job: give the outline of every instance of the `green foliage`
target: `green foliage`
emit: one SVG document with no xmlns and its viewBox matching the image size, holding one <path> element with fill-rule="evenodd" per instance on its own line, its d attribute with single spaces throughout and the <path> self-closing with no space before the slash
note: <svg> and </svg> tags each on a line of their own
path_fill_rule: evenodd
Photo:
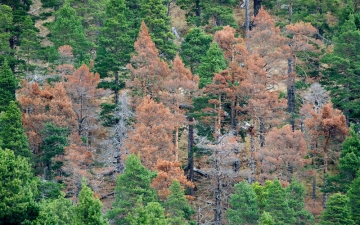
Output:
<svg viewBox="0 0 360 225">
<path fill-rule="evenodd" d="M 355 180 L 351 183 L 350 188 L 346 195 L 348 196 L 350 201 L 349 204 L 351 208 L 352 219 L 354 220 L 355 224 L 360 224 L 360 169 L 357 174 L 357 176 Z"/>
<path fill-rule="evenodd" d="M 355 224 L 351 217 L 351 210 L 349 204 L 349 198 L 346 196 L 339 193 L 333 194 L 335 195 L 330 196 L 327 203 L 326 210 L 323 211 L 321 220 L 319 224 L 322 225 L 341 225 L 345 224 L 347 225 L 351 225 Z"/>
<path fill-rule="evenodd" d="M 56 156 L 65 154 L 64 153 L 64 147 L 68 145 L 68 140 L 69 132 L 68 128 L 64 127 L 57 127 L 57 126 L 50 123 L 46 123 L 43 132 L 42 130 L 43 136 L 43 140 L 41 148 L 43 151 L 43 153 L 41 157 L 41 160 L 48 170 L 46 175 L 46 179 L 50 180 L 52 176 L 51 175 L 51 170 L 61 169 L 62 164 L 60 161 L 56 161 L 53 166 L 52 164 L 54 160 L 52 159 Z"/>
<path fill-rule="evenodd" d="M 323 191 L 328 192 L 341 192 L 345 193 L 349 190 L 351 182 L 356 178 L 356 174 L 360 167 L 360 140 L 358 136 L 354 130 L 350 128 L 349 135 L 342 144 L 342 150 L 340 155 L 338 167 L 340 173 L 333 175 L 329 175 L 327 179 L 327 188 Z"/>
<path fill-rule="evenodd" d="M 254 190 L 248 182 L 244 181 L 239 183 L 234 186 L 235 190 L 235 193 L 231 195 L 230 203 L 233 208 L 229 208 L 226 215 L 230 222 L 230 224 L 236 225 L 239 224 L 257 224 L 257 220 L 259 219 L 259 208 L 257 203 L 256 194 Z"/>
<path fill-rule="evenodd" d="M 323 81 L 330 91 L 330 93 L 334 106 L 341 109 L 344 113 L 348 121 L 357 121 L 357 119 L 360 115 L 360 94 L 357 90 L 360 88 L 359 79 L 360 65 L 358 61 L 360 54 L 358 50 L 360 47 L 360 31 L 356 29 L 353 16 L 350 16 L 349 20 L 345 22 L 339 34 L 334 40 L 334 50 L 332 54 L 328 54 L 322 61 L 330 65 L 330 67 L 324 71 L 325 76 Z"/>
<path fill-rule="evenodd" d="M 275 224 L 274 220 L 270 214 L 264 211 L 260 217 L 258 225 L 275 225 Z"/>
<path fill-rule="evenodd" d="M 175 225 L 186 225 L 191 218 L 191 215 L 194 214 L 194 211 L 188 203 L 187 199 L 186 199 L 184 194 L 184 190 L 182 190 L 179 182 L 175 180 L 174 180 L 172 184 L 169 188 L 170 192 L 170 194 L 167 198 L 164 205 L 165 205 L 166 213 L 168 215 L 170 224 Z"/>
<path fill-rule="evenodd" d="M 3 64 L 5 60 L 5 58 L 11 57 L 10 61 L 13 61 L 13 52 L 10 46 L 9 41 L 12 35 L 11 32 L 10 33 L 13 23 L 13 19 L 12 8 L 6 5 L 1 4 L 0 7 L 0 52 L 2 52 L 2 54 L 0 54 L 0 63 Z"/>
<path fill-rule="evenodd" d="M 144 207 L 142 203 L 142 200 L 141 195 L 136 204 L 136 208 L 127 216 L 127 219 L 130 223 L 130 225 L 155 225 L 153 224 L 160 225 L 169 225 L 172 224 L 168 222 L 165 217 L 164 212 L 164 208 L 157 202 L 150 202 Z"/>
<path fill-rule="evenodd" d="M 116 188 L 115 189 L 115 200 L 113 203 L 113 209 L 108 213 L 108 217 L 114 220 L 116 225 L 129 224 L 129 222 L 125 219 L 129 212 L 134 208 L 139 197 L 142 196 L 143 203 L 146 204 L 152 202 L 157 198 L 154 189 L 150 188 L 151 183 L 152 179 L 156 177 L 156 173 L 152 172 L 144 167 L 141 163 L 140 157 L 132 154 L 127 158 L 126 162 L 126 166 L 124 174 L 119 175 Z"/>
<path fill-rule="evenodd" d="M 11 101 L 8 107 L 6 112 L 0 115 L 0 147 L 4 149 L 6 148 L 14 151 L 15 155 L 20 156 L 31 158 L 31 152 L 30 152 L 28 140 L 24 132 L 21 119 L 22 117 L 20 110 L 14 101 Z"/>
<path fill-rule="evenodd" d="M 276 179 L 270 186 L 268 192 L 268 196 L 265 202 L 265 206 L 264 210 L 269 213 L 273 218 L 276 224 L 278 225 L 295 224 L 296 219 L 294 213 L 295 215 L 293 208 L 290 208 L 288 203 L 286 191 L 287 190 L 283 189 L 279 181 L 279 180 Z"/>
<path fill-rule="evenodd" d="M 212 78 L 213 80 L 214 73 L 220 72 L 222 70 L 226 69 L 227 65 L 223 53 L 216 43 L 212 43 L 209 48 L 205 55 L 201 59 L 201 63 L 197 69 L 196 71 L 200 78 L 199 87 L 199 88 L 203 88 L 204 87 L 208 84 L 212 83 Z"/>
<path fill-rule="evenodd" d="M 39 208 L 34 199 L 37 193 L 37 182 L 33 174 L 26 158 L 19 156 L 15 156 L 14 152 L 10 150 L 0 148 L 0 210 L 0 224 L 5 224 L 9 225 L 14 224 L 19 224 L 26 220 L 30 221 L 35 219 L 38 214 Z"/>
<path fill-rule="evenodd" d="M 102 205 L 102 204 L 99 199 L 94 196 L 94 194 L 91 190 L 87 185 L 85 180 L 83 177 L 82 184 L 82 188 L 79 194 L 79 197 L 78 204 L 75 208 L 75 213 L 74 224 L 77 225 L 105 225 L 109 223 L 103 218 L 101 211 Z"/>
<path fill-rule="evenodd" d="M 50 39 L 53 43 L 56 49 L 61 46 L 65 45 L 69 45 L 73 47 L 73 52 L 75 57 L 79 65 L 83 62 L 88 62 L 89 56 L 89 49 L 90 45 L 86 39 L 84 31 L 81 23 L 81 19 L 76 15 L 76 11 L 67 3 L 56 12 L 56 18 L 55 22 L 51 26 L 51 39 Z"/>
<path fill-rule="evenodd" d="M 201 60 L 201 58 L 205 55 L 208 50 L 213 39 L 211 35 L 208 35 L 199 28 L 193 28 L 187 33 L 181 46 L 181 50 L 180 55 L 185 65 L 190 67 L 191 71 L 194 73 L 200 64 Z"/>
<path fill-rule="evenodd" d="M 74 208 L 73 204 L 71 200 L 65 198 L 65 194 L 62 193 L 57 199 L 51 200 L 45 200 L 41 202 L 40 203 L 40 210 L 39 215 L 36 220 L 31 223 L 32 225 L 55 224 L 60 225 L 64 225 L 73 224 L 75 212 L 74 213 Z"/>
<path fill-rule="evenodd" d="M 15 93 L 17 85 L 17 80 L 13 74 L 6 60 L 2 66 L 0 73 L 0 112 L 5 111 L 6 111 L 7 108 L 11 101 L 15 101 Z"/>
<path fill-rule="evenodd" d="M 167 15 L 167 7 L 163 4 L 163 0 L 143 0 L 141 7 L 141 15 L 145 23 L 148 28 L 149 33 L 156 47 L 159 51 L 159 55 L 172 60 L 176 54 L 177 46 L 173 42 L 174 36 L 171 32 L 170 19 Z"/>
<path fill-rule="evenodd" d="M 266 204 L 266 200 L 268 196 L 269 193 L 269 189 L 272 184 L 272 181 L 267 180 L 265 183 L 265 185 L 261 185 L 257 182 L 253 183 L 252 186 L 253 189 L 256 195 L 257 203 L 260 209 L 260 211 L 261 213 L 264 209 Z"/>
<path fill-rule="evenodd" d="M 314 220 L 314 218 L 312 214 L 305 209 L 305 195 L 306 193 L 304 185 L 297 180 L 297 179 L 293 177 L 291 182 L 287 189 L 288 195 L 288 205 L 290 209 L 293 209 L 294 214 L 296 221 L 294 224 L 300 225 L 313 224 Z"/>
</svg>

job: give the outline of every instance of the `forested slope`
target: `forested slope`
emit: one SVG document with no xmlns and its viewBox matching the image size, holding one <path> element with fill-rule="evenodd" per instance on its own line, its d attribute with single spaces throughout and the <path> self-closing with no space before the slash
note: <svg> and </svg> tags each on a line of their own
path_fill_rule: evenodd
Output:
<svg viewBox="0 0 360 225">
<path fill-rule="evenodd" d="M 359 224 L 360 114 L 358 90 L 359 77 L 360 9 L 357 2 L 347 1 L 280 0 L 276 1 L 184 0 L 0 0 L 0 180 L 0 224 L 209 224 Z"/>
</svg>

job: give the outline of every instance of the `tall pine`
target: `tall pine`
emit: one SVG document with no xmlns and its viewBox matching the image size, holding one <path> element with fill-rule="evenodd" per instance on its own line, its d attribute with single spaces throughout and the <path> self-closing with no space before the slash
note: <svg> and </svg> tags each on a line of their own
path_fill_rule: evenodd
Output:
<svg viewBox="0 0 360 225">
<path fill-rule="evenodd" d="M 349 225 L 353 225 L 355 224 L 352 218 L 351 217 L 351 210 L 349 204 L 349 198 L 346 196 L 339 193 L 333 194 L 335 195 L 330 196 L 328 200 L 326 209 L 322 214 L 321 220 L 319 224 L 322 225 L 340 225 L 344 224 Z"/>
<path fill-rule="evenodd" d="M 5 111 L 6 111 L 7 108 L 11 101 L 15 101 L 15 93 L 17 85 L 17 81 L 10 68 L 6 60 L 2 66 L 0 73 L 0 112 Z"/>
</svg>

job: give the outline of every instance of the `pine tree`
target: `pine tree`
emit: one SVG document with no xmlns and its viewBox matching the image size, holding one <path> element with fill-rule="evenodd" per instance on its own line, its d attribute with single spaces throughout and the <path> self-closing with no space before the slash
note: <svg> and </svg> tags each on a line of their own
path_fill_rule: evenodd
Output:
<svg viewBox="0 0 360 225">
<path fill-rule="evenodd" d="M 192 73 L 194 73 L 197 69 L 201 62 L 201 58 L 205 55 L 208 50 L 213 39 L 211 35 L 208 35 L 199 28 L 191 28 L 184 38 L 184 41 L 182 42 L 180 55 L 185 65 L 190 67 Z"/>
<path fill-rule="evenodd" d="M 127 216 L 127 219 L 130 223 L 130 225 L 154 225 L 152 224 L 161 225 L 170 225 L 169 221 L 165 218 L 164 212 L 164 208 L 157 202 L 150 202 L 144 207 L 141 196 L 140 196 L 136 204 L 136 208 L 134 208 L 132 212 Z"/>
<path fill-rule="evenodd" d="M 349 198 L 346 196 L 339 193 L 337 193 L 331 196 L 330 195 L 327 205 L 326 209 L 322 214 L 321 220 L 319 224 L 322 225 L 340 225 L 344 224 L 351 225 L 355 224 L 352 218 L 351 217 L 351 209 L 349 205 Z"/>
<path fill-rule="evenodd" d="M 130 211 L 131 212 L 136 205 L 138 199 L 141 195 L 144 203 L 145 204 L 152 202 L 156 199 L 155 189 L 150 188 L 151 180 L 156 177 L 156 173 L 150 171 L 143 166 L 140 161 L 140 157 L 133 154 L 128 156 L 126 161 L 126 165 L 124 174 L 119 175 L 116 188 L 115 189 L 115 200 L 113 203 L 113 207 L 111 211 L 109 211 L 108 216 L 110 219 L 114 219 L 115 224 L 119 225 L 126 224 L 130 223 L 125 219 Z"/>
<path fill-rule="evenodd" d="M 109 224 L 103 217 L 101 212 L 102 204 L 98 198 L 94 196 L 94 194 L 91 190 L 87 185 L 85 179 L 83 179 L 82 184 L 82 188 L 79 194 L 79 200 L 78 204 L 75 208 L 75 213 L 74 224 L 77 225 L 105 225 Z"/>
<path fill-rule="evenodd" d="M 5 61 L 1 69 L 0 74 L 0 112 L 5 111 L 6 111 L 7 108 L 11 101 L 15 101 L 15 93 L 17 85 L 17 80 L 13 74 L 9 66 L 8 65 L 7 61 Z"/>
<path fill-rule="evenodd" d="M 288 204 L 290 209 L 293 209 L 296 220 L 294 224 L 299 225 L 313 224 L 314 220 L 314 218 L 312 214 L 305 209 L 305 188 L 303 184 L 298 181 L 295 177 L 293 177 L 290 184 L 287 188 L 286 190 L 288 193 Z"/>
<path fill-rule="evenodd" d="M 4 64 L 7 58 L 11 63 L 12 64 L 15 59 L 14 58 L 14 53 L 11 47 L 10 48 L 9 40 L 12 38 L 11 29 L 13 25 L 13 12 L 11 7 L 3 3 L 0 6 L 0 50 L 3 54 L 0 55 L 0 64 Z"/>
<path fill-rule="evenodd" d="M 273 218 L 276 224 L 283 225 L 289 224 L 293 224 L 296 220 L 293 209 L 289 208 L 288 201 L 286 198 L 287 197 L 285 189 L 283 189 L 279 181 L 277 179 L 270 185 L 269 190 L 268 197 L 267 197 L 264 210 L 270 214 Z"/>
<path fill-rule="evenodd" d="M 64 193 L 62 193 L 57 199 L 51 200 L 45 200 L 39 203 L 40 207 L 39 216 L 30 224 L 35 225 L 52 224 L 65 225 L 72 224 L 74 220 L 74 210 L 75 208 L 71 200 L 66 198 Z"/>
<path fill-rule="evenodd" d="M 199 87 L 199 88 L 203 88 L 204 87 L 208 84 L 212 83 L 212 79 L 215 73 L 219 72 L 227 67 L 226 62 L 224 58 L 223 52 L 221 51 L 216 43 L 213 43 L 207 51 L 205 55 L 201 58 L 201 63 L 197 69 L 196 71 L 200 78 Z"/>
<path fill-rule="evenodd" d="M 354 220 L 355 224 L 359 224 L 360 222 L 360 169 L 357 173 L 357 177 L 352 182 L 350 186 L 350 188 L 346 195 L 348 196 L 350 201 L 349 204 L 351 211 L 352 219 Z"/>
<path fill-rule="evenodd" d="M 67 3 L 55 13 L 57 18 L 54 23 L 51 27 L 51 40 L 54 44 L 54 47 L 57 48 L 64 45 L 70 45 L 74 50 L 74 54 L 76 59 L 78 63 L 80 63 L 88 61 L 89 53 L 89 48 L 90 46 L 85 36 L 84 30 L 83 30 L 80 18 L 76 15 L 76 11 Z"/>
<path fill-rule="evenodd" d="M 37 34 L 37 33 L 34 29 L 34 24 L 30 16 L 26 16 L 22 26 L 22 32 L 20 36 L 20 57 L 25 58 L 26 60 L 26 71 L 29 72 L 30 66 L 30 60 L 34 60 L 36 59 L 40 49 L 41 48 Z"/>
<path fill-rule="evenodd" d="M 4 149 L 6 148 L 14 151 L 15 155 L 20 156 L 31 158 L 31 152 L 30 152 L 28 140 L 24 132 L 24 128 L 23 128 L 21 120 L 22 116 L 21 117 L 21 112 L 17 105 L 14 101 L 11 101 L 5 113 L 1 114 L 0 119 L 0 147 Z"/>
<path fill-rule="evenodd" d="M 275 222 L 271 215 L 265 211 L 261 214 L 261 215 L 259 219 L 259 221 L 258 225 L 275 225 Z"/>
<path fill-rule="evenodd" d="M 128 18 L 126 16 L 127 8 L 124 0 L 112 0 L 107 4 L 106 11 L 107 19 L 102 29 L 101 35 L 98 41 L 98 47 L 96 62 L 95 66 L 101 77 L 106 77 L 110 76 L 116 79 L 112 82 L 104 82 L 99 84 L 100 87 L 109 88 L 115 92 L 115 102 L 118 102 L 119 95 L 118 93 L 120 88 L 124 86 L 124 74 L 123 70 L 130 61 L 131 55 L 134 49 L 133 44 L 136 41 L 129 34 L 130 30 Z"/>
<path fill-rule="evenodd" d="M 273 182 L 269 180 L 267 180 L 264 185 L 259 184 L 261 183 L 256 182 L 252 184 L 252 187 L 256 195 L 257 203 L 259 207 L 260 211 L 260 212 L 264 212 L 263 211 L 266 205 L 266 201 L 268 197 L 269 193 L 269 189 Z"/>
<path fill-rule="evenodd" d="M 141 15 L 149 30 L 150 35 L 152 40 L 155 44 L 157 49 L 159 50 L 160 56 L 167 59 L 172 60 L 175 55 L 177 50 L 177 46 L 173 42 L 174 36 L 171 32 L 170 19 L 167 15 L 167 9 L 162 0 L 143 0 L 141 7 Z"/>
<path fill-rule="evenodd" d="M 228 209 L 227 213 L 227 217 L 233 225 L 240 224 L 257 224 L 257 220 L 259 219 L 259 208 L 257 202 L 256 195 L 253 189 L 249 183 L 245 181 L 239 183 L 234 186 L 235 190 L 234 194 L 232 194 L 230 199 L 230 203 L 232 207 Z"/>
<path fill-rule="evenodd" d="M 194 211 L 188 203 L 188 200 L 185 198 L 184 191 L 181 187 L 179 182 L 175 179 L 172 184 L 169 189 L 170 189 L 170 195 L 168 195 L 166 200 L 164 204 L 165 206 L 165 211 L 169 218 L 169 222 L 173 225 L 186 225 L 191 220 L 191 216 L 194 212 Z"/>
<path fill-rule="evenodd" d="M 330 91 L 330 95 L 335 108 L 339 108 L 344 111 L 346 118 L 346 122 L 349 127 L 349 122 L 355 121 L 360 115 L 360 111 L 358 107 L 359 103 L 359 93 L 354 90 L 359 90 L 359 83 L 355 81 L 359 79 L 358 69 L 359 67 L 358 63 L 359 53 L 357 50 L 360 46 L 360 31 L 356 29 L 354 18 L 351 14 L 350 18 L 343 24 L 339 33 L 334 42 L 334 48 L 333 53 L 326 56 L 322 61 L 329 64 L 331 66 L 324 71 L 325 75 L 325 79 L 323 80 Z"/>
<path fill-rule="evenodd" d="M 12 150 L 4 149 L 0 149 L 0 178 L 2 182 L 0 182 L 0 224 L 19 224 L 26 220 L 30 221 L 35 219 L 38 216 L 39 208 L 35 200 L 37 193 L 37 182 L 32 173 L 32 171 L 27 159 L 20 156 L 16 156 Z"/>
</svg>

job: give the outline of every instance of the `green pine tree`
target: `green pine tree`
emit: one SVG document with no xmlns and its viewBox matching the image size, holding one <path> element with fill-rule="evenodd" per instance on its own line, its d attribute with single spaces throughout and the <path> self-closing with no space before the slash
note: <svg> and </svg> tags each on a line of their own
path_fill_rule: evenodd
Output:
<svg viewBox="0 0 360 225">
<path fill-rule="evenodd" d="M 150 202 L 144 207 L 142 203 L 142 197 L 140 196 L 133 211 L 127 216 L 127 220 L 129 221 L 130 225 L 170 225 L 169 221 L 165 218 L 164 212 L 164 208 L 157 202 Z"/>
<path fill-rule="evenodd" d="M 75 208 L 75 215 L 74 222 L 72 222 L 76 225 L 104 225 L 109 224 L 103 217 L 101 210 L 102 206 L 102 204 L 99 199 L 95 197 L 93 192 L 91 190 L 87 185 L 85 180 L 83 177 L 82 184 L 82 188 L 79 194 L 79 197 L 78 204 Z"/>
<path fill-rule="evenodd" d="M 64 225 L 73 224 L 74 218 L 74 208 L 73 204 L 71 200 L 66 198 L 64 193 L 62 193 L 57 199 L 51 200 L 45 200 L 40 203 L 40 209 L 39 216 L 36 218 L 37 219 L 30 224 L 34 225 L 53 224 L 60 225 Z"/>
<path fill-rule="evenodd" d="M 351 217 L 351 210 L 349 204 L 349 198 L 346 196 L 339 193 L 333 194 L 335 195 L 330 196 L 327 202 L 326 210 L 324 211 L 323 211 L 321 220 L 319 224 L 322 225 L 353 225 L 355 224 Z"/>
<path fill-rule="evenodd" d="M 139 197 L 142 196 L 142 199 L 145 205 L 150 202 L 153 202 L 156 198 L 155 190 L 150 187 L 152 179 L 156 177 L 156 173 L 152 172 L 144 167 L 141 163 L 140 157 L 132 154 L 128 157 L 126 161 L 126 165 L 124 174 L 119 175 L 116 188 L 115 186 L 115 199 L 112 210 L 108 212 L 108 217 L 114 220 L 117 225 L 129 224 L 129 222 L 125 219 L 129 212 L 134 208 Z"/>
<path fill-rule="evenodd" d="M 263 212 L 264 209 L 266 204 L 266 200 L 268 196 L 269 192 L 269 189 L 273 182 L 269 180 L 268 179 L 265 183 L 265 185 L 261 185 L 257 182 L 253 183 L 252 186 L 253 189 L 256 194 L 257 202 L 258 205 L 260 209 L 260 213 Z"/>
<path fill-rule="evenodd" d="M 30 221 L 34 220 L 38 216 L 39 208 L 35 201 L 35 197 L 37 193 L 37 183 L 27 159 L 20 156 L 16 156 L 12 150 L 4 149 L 0 149 L 0 224 L 14 225 L 22 223 L 26 220 Z"/>
<path fill-rule="evenodd" d="M 290 209 L 287 198 L 286 190 L 282 188 L 281 184 L 280 183 L 277 179 L 270 185 L 267 200 L 266 198 L 265 208 L 264 210 L 269 213 L 273 218 L 275 222 L 275 224 L 280 225 L 285 225 L 294 224 L 296 220 L 294 211 L 291 207 Z"/>
<path fill-rule="evenodd" d="M 53 43 L 56 49 L 61 46 L 68 45 L 72 46 L 74 55 L 79 65 L 83 62 L 88 62 L 89 58 L 89 51 L 90 45 L 88 41 L 86 40 L 85 33 L 82 26 L 81 19 L 76 15 L 76 11 L 67 3 L 56 12 L 56 19 L 50 28 L 51 32 L 51 39 L 50 39 Z"/>
<path fill-rule="evenodd" d="M 314 218 L 312 214 L 305 209 L 305 195 L 306 193 L 304 185 L 297 180 L 297 179 L 293 177 L 291 182 L 289 186 L 287 187 L 288 197 L 288 205 L 290 209 L 293 209 L 295 218 L 296 218 L 296 222 L 294 224 L 298 225 L 302 225 L 311 224 L 314 222 Z"/>
<path fill-rule="evenodd" d="M 15 101 L 16 100 L 15 95 L 15 93 L 17 85 L 17 80 L 13 74 L 9 66 L 8 65 L 7 61 L 5 61 L 1 69 L 0 74 L 0 112 L 5 111 L 6 111 L 7 108 L 11 101 Z"/>
<path fill-rule="evenodd" d="M 159 51 L 159 55 L 166 59 L 171 60 L 175 57 L 177 50 L 177 46 L 173 42 L 174 36 L 171 32 L 170 19 L 167 15 L 168 11 L 166 7 L 163 3 L 163 0 L 143 0 L 141 7 L 141 15 L 147 27 L 153 42 L 155 43 L 156 47 Z"/>
<path fill-rule="evenodd" d="M 6 59 L 12 63 L 15 59 L 14 58 L 14 52 L 12 48 L 10 46 L 9 41 L 12 36 L 11 30 L 13 25 L 13 14 L 12 9 L 10 6 L 6 5 L 3 3 L 4 4 L 0 4 L 0 52 L 3 54 L 0 54 L 0 64 L 4 64 L 4 62 Z"/>
<path fill-rule="evenodd" d="M 64 127 L 59 127 L 50 123 L 46 123 L 43 132 L 42 130 L 43 136 L 43 140 L 41 148 L 43 150 L 43 154 L 41 156 L 41 160 L 44 165 L 46 170 L 45 173 L 45 179 L 50 180 L 52 179 L 52 170 L 56 170 L 61 168 L 63 162 L 57 161 L 54 162 L 53 158 L 56 156 L 63 155 L 64 153 L 64 147 L 68 145 L 68 140 L 69 132 L 68 128 Z"/>
<path fill-rule="evenodd" d="M 360 167 L 360 139 L 352 127 L 349 132 L 349 135 L 342 144 L 342 150 L 340 155 L 338 167 L 339 173 L 333 175 L 329 175 L 327 181 L 327 188 L 323 191 L 332 193 L 337 192 L 341 192 L 346 193 L 349 189 L 352 181 L 356 178 L 356 174 Z"/>
<path fill-rule="evenodd" d="M 230 200 L 231 208 L 229 208 L 226 215 L 230 222 L 230 224 L 236 225 L 239 224 L 257 224 L 257 220 L 259 219 L 259 208 L 257 203 L 256 194 L 255 192 L 249 183 L 245 181 L 239 183 L 234 186 L 235 190 L 234 194 L 232 194 Z"/>
<path fill-rule="evenodd" d="M 108 18 L 105 23 L 98 41 L 99 48 L 97 53 L 96 68 L 102 78 L 110 76 L 115 78 L 113 82 L 103 82 L 99 84 L 99 87 L 108 88 L 114 91 L 115 95 L 115 101 L 117 102 L 119 95 L 119 89 L 124 87 L 125 78 L 124 77 L 124 69 L 128 63 L 130 63 L 131 54 L 134 50 L 134 44 L 135 40 L 130 35 L 130 24 L 126 16 L 127 8 L 124 0 L 112 0 L 107 4 L 106 13 Z"/>
<path fill-rule="evenodd" d="M 212 43 L 209 48 L 205 55 L 201 59 L 201 63 L 197 69 L 196 71 L 200 78 L 199 87 L 199 88 L 203 88 L 204 87 L 208 84 L 212 83 L 213 78 L 214 74 L 223 70 L 226 69 L 227 65 L 223 53 L 216 43 Z"/>
<path fill-rule="evenodd" d="M 355 224 L 360 224 L 360 169 L 357 174 L 357 176 L 355 180 L 351 183 L 350 188 L 346 195 L 348 196 L 350 201 L 349 204 L 351 208 L 352 219 L 354 220 Z"/>
<path fill-rule="evenodd" d="M 15 155 L 20 156 L 31 158 L 31 152 L 30 152 L 28 140 L 24 132 L 21 120 L 22 116 L 20 110 L 14 101 L 11 101 L 8 107 L 6 112 L 0 115 L 0 147 L 4 149 L 6 148 L 14 151 Z"/>
<path fill-rule="evenodd" d="M 199 28 L 193 28 L 187 33 L 181 46 L 181 50 L 180 55 L 185 65 L 190 67 L 192 73 L 196 73 L 195 72 L 200 64 L 201 60 L 201 59 L 206 53 L 210 47 L 210 43 L 211 43 L 213 39 L 211 35 L 208 35 Z"/>
<path fill-rule="evenodd" d="M 187 199 L 185 198 L 184 191 L 181 187 L 179 182 L 175 180 L 174 180 L 171 186 L 169 187 L 170 193 L 165 202 L 166 215 L 167 214 L 168 215 L 170 224 L 177 225 L 184 225 L 188 224 L 188 223 L 191 218 L 191 216 L 194 212 L 194 211 L 188 203 Z"/>
<path fill-rule="evenodd" d="M 359 61 L 360 54 L 358 50 L 360 47 L 360 31 L 356 29 L 354 18 L 351 14 L 349 18 L 342 26 L 338 35 L 334 40 L 334 48 L 333 52 L 325 57 L 322 61 L 330 65 L 328 69 L 324 71 L 325 76 L 323 81 L 330 91 L 331 99 L 335 107 L 340 108 L 344 113 L 348 123 L 353 121 L 357 121 L 357 119 L 360 115 L 360 109 L 358 106 L 360 103 L 360 94 L 357 90 L 360 88 L 359 75 L 360 66 Z"/>
<path fill-rule="evenodd" d="M 258 225 L 275 225 L 275 224 L 274 220 L 270 214 L 265 211 L 264 211 L 260 217 Z"/>
<path fill-rule="evenodd" d="M 30 60 L 35 60 L 37 57 L 41 48 L 40 44 L 39 39 L 35 30 L 34 24 L 30 16 L 26 16 L 22 28 L 22 32 L 20 36 L 20 57 L 26 59 L 26 71 L 29 72 L 30 66 Z"/>
</svg>

